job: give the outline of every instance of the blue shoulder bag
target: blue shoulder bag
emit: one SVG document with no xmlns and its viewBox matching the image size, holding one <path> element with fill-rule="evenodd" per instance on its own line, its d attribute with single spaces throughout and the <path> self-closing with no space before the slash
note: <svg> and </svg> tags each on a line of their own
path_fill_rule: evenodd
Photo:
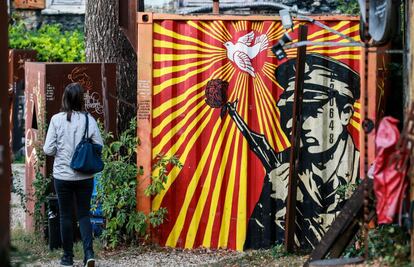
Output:
<svg viewBox="0 0 414 267">
<path fill-rule="evenodd" d="M 75 170 L 82 173 L 87 174 L 94 174 L 99 172 L 103 170 L 104 164 L 101 157 L 102 155 L 102 146 L 98 144 L 94 144 L 91 138 L 88 137 L 88 127 L 89 129 L 88 113 L 85 113 L 86 121 L 85 129 L 84 134 L 80 143 L 76 146 L 74 154 L 71 161 L 70 167 Z"/>
</svg>

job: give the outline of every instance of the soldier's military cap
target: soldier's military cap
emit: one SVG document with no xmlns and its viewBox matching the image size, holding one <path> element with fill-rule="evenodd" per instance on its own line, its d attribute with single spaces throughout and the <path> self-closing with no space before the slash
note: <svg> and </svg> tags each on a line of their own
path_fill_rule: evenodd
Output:
<svg viewBox="0 0 414 267">
<path fill-rule="evenodd" d="M 360 98 L 360 78 L 358 73 L 345 64 L 332 58 L 317 54 L 308 54 L 305 60 L 304 89 L 303 102 L 313 102 L 322 101 L 329 98 L 330 96 L 338 94 L 350 98 L 352 102 Z M 276 80 L 285 90 L 281 97 L 285 98 L 287 102 L 293 101 L 293 93 L 295 85 L 296 63 L 296 59 L 291 59 L 276 68 L 275 73 Z"/>
</svg>

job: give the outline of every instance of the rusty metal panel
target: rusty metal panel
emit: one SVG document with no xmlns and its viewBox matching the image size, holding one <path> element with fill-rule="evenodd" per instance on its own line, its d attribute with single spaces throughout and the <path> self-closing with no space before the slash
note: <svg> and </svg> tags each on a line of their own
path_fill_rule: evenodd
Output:
<svg viewBox="0 0 414 267">
<path fill-rule="evenodd" d="M 45 7 L 45 1 L 47 0 L 14 0 L 14 2 L 13 4 L 15 8 L 20 9 L 44 9 Z"/>
<path fill-rule="evenodd" d="M 34 163 L 36 159 L 36 153 L 35 145 L 40 136 L 45 135 L 45 123 L 48 124 L 52 116 L 60 111 L 62 96 L 66 85 L 73 82 L 77 82 L 81 84 L 85 90 L 85 109 L 100 122 L 105 122 L 103 91 L 102 90 L 102 77 L 106 77 L 106 82 L 108 101 L 108 107 L 109 113 L 107 117 L 109 124 L 109 130 L 116 135 L 116 65 L 111 63 L 105 63 L 103 68 L 101 63 L 39 63 L 27 62 L 25 66 L 26 76 L 26 151 L 26 192 L 31 194 L 33 189 L 31 186 L 35 176 L 34 169 Z M 48 177 L 52 174 L 53 158 L 47 157 L 45 169 L 42 172 Z M 27 214 L 26 227 L 33 230 L 33 219 Z M 28 206 L 29 211 L 33 211 L 34 203 L 30 202 Z"/>
<path fill-rule="evenodd" d="M 375 146 L 376 127 L 379 123 L 382 117 L 385 116 L 385 112 L 387 104 L 387 99 L 390 99 L 391 94 L 397 94 L 391 91 L 390 70 L 391 55 L 385 51 L 391 48 L 390 44 L 380 47 L 375 47 L 369 48 L 368 60 L 369 64 L 368 69 L 368 82 L 367 80 L 368 90 L 365 90 L 365 83 L 361 83 L 361 105 L 367 109 L 367 117 L 373 122 L 375 129 L 369 133 L 368 132 L 367 144 L 365 144 L 364 135 L 360 135 L 360 142 L 361 152 L 360 157 L 361 167 L 364 163 L 365 155 L 367 155 L 369 165 L 374 161 L 376 155 Z M 365 77 L 365 69 L 364 64 L 360 64 L 360 73 L 361 77 Z M 364 91 L 368 91 L 369 97 L 368 103 L 365 103 Z M 365 62 L 365 53 L 361 53 L 361 62 Z M 360 177 L 366 177 L 363 168 L 361 168 Z M 362 112 L 361 114 L 362 118 L 364 116 Z M 365 149 L 367 150 L 365 154 Z"/>
<path fill-rule="evenodd" d="M 6 1 L 0 1 L 0 207 L 1 205 L 0 214 L 0 266 L 10 266 L 9 258 L 10 240 L 10 219 L 9 215 L 10 205 L 10 192 L 11 170 L 11 166 L 9 148 L 9 119 L 8 100 L 7 74 L 8 58 L 8 36 L 7 32 L 8 28 L 7 17 L 8 19 Z"/>
<path fill-rule="evenodd" d="M 137 30 L 136 17 L 138 5 L 137 2 L 139 0 L 118 0 L 119 6 L 119 25 L 134 49 L 135 52 L 137 48 Z"/>
<path fill-rule="evenodd" d="M 10 117 L 11 118 L 10 125 L 10 144 L 13 154 L 17 153 L 24 145 L 24 133 L 25 129 L 24 120 L 24 103 L 25 105 L 24 96 L 25 81 L 24 74 L 24 62 L 36 61 L 36 56 L 37 52 L 33 50 L 10 49 L 9 52 L 9 66 L 8 64 L 9 76 L 8 82 L 9 90 L 13 96 L 10 109 L 11 112 Z"/>
</svg>

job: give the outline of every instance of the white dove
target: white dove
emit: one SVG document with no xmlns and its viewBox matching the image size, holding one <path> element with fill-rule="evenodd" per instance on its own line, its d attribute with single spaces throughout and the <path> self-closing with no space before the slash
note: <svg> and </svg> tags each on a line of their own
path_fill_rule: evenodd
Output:
<svg viewBox="0 0 414 267">
<path fill-rule="evenodd" d="M 253 30 L 251 32 L 239 38 L 235 45 L 229 41 L 223 44 L 227 50 L 227 57 L 237 65 L 239 69 L 248 73 L 255 78 L 255 71 L 252 65 L 251 60 L 257 56 L 260 52 L 268 48 L 268 40 L 267 35 L 263 34 L 256 38 L 253 46 L 251 46 L 253 40 L 255 36 Z"/>
</svg>

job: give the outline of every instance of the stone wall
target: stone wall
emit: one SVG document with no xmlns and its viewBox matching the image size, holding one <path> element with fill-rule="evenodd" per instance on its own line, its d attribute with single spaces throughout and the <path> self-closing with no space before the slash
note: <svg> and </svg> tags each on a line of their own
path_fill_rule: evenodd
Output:
<svg viewBox="0 0 414 267">
<path fill-rule="evenodd" d="M 62 30 L 70 30 L 79 29 L 83 30 L 85 17 L 84 14 L 58 14 L 50 15 L 42 14 L 40 10 L 14 10 L 12 15 L 22 19 L 26 25 L 27 29 L 34 29 L 38 28 L 43 24 L 47 24 L 58 23 L 62 25 Z"/>
</svg>

